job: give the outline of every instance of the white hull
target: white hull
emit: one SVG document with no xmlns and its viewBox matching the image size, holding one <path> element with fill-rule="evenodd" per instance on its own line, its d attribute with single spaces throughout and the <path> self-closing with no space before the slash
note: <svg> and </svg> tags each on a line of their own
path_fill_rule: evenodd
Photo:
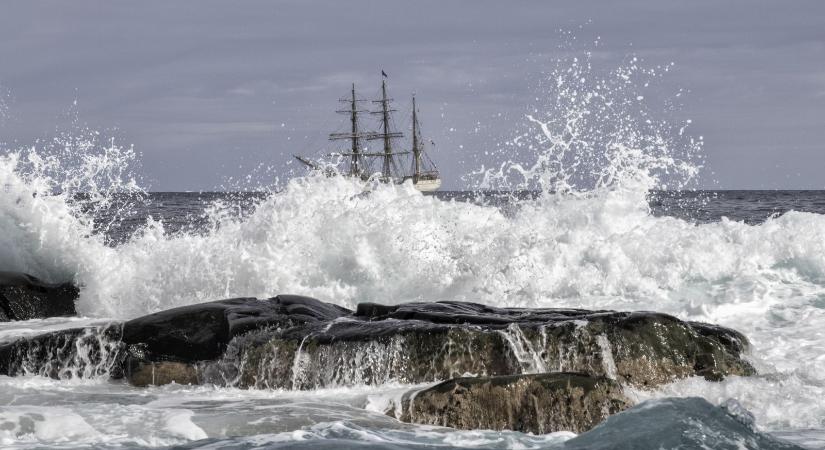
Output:
<svg viewBox="0 0 825 450">
<path fill-rule="evenodd" d="M 430 192 L 438 190 L 441 186 L 441 182 L 440 177 L 436 179 L 428 179 L 420 180 L 414 183 L 414 188 L 422 192 Z"/>
</svg>

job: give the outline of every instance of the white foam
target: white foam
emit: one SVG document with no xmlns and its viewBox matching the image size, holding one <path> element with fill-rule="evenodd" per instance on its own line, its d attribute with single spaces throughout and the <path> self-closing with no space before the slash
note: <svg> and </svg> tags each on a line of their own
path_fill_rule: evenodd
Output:
<svg viewBox="0 0 825 450">
<path fill-rule="evenodd" d="M 8 445 L 24 441 L 31 443 L 43 441 L 64 442 L 99 438 L 99 434 L 82 418 L 66 408 L 51 408 L 17 407 L 11 409 L 3 406 L 0 410 L 0 443 Z"/>
<path fill-rule="evenodd" d="M 181 437 L 188 440 L 197 440 L 204 439 L 208 437 L 204 430 L 199 427 L 192 422 L 192 417 L 194 413 L 191 411 L 186 410 L 184 411 L 174 411 L 166 416 L 164 429 L 172 435 Z"/>
<path fill-rule="evenodd" d="M 436 383 L 425 383 L 427 384 L 407 385 L 386 385 L 382 386 L 379 392 L 368 395 L 364 408 L 368 411 L 384 414 L 391 414 L 393 417 L 400 418 L 403 412 L 403 404 L 404 396 L 409 393 L 411 401 L 419 391 L 431 386 Z"/>
<path fill-rule="evenodd" d="M 617 369 L 615 363 L 611 346 L 605 335 L 603 333 L 597 337 L 597 343 L 600 347 L 603 364 L 603 369 L 606 376 L 611 379 L 617 379 Z"/>
<path fill-rule="evenodd" d="M 155 410 L 136 404 L 101 403 L 99 400 L 91 405 L 77 404 L 68 406 L 40 405 L 13 405 L 0 407 L 0 443 L 6 448 L 14 447 L 27 448 L 37 445 L 56 445 L 68 443 L 75 445 L 108 444 L 112 445 L 133 444 L 149 446 L 160 446 L 180 444 L 186 441 L 207 438 L 206 433 L 191 421 L 192 411 L 180 410 Z"/>
</svg>

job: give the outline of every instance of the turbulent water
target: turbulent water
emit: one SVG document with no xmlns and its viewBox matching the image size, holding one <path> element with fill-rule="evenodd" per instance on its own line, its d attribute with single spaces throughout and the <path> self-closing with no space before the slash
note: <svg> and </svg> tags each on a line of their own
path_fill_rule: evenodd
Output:
<svg viewBox="0 0 825 450">
<path fill-rule="evenodd" d="M 297 176 L 265 194 L 145 194 L 131 173 L 136 154 L 89 132 L 63 134 L 47 145 L 6 150 L 0 158 L 0 270 L 23 271 L 50 281 L 72 281 L 80 286 L 79 317 L 0 324 L 0 341 L 49 330 L 126 319 L 177 306 L 236 296 L 268 297 L 281 293 L 303 294 L 352 308 L 359 302 L 398 303 L 417 300 L 466 300 L 501 306 L 531 306 L 663 311 L 685 319 L 721 324 L 745 333 L 754 345 L 750 357 L 761 375 L 715 382 L 691 378 L 651 391 L 632 391 L 629 395 L 664 414 L 628 416 L 640 426 L 661 420 L 665 430 L 690 416 L 694 428 L 678 437 L 660 434 L 663 441 L 712 447 L 730 431 L 699 405 L 668 402 L 667 397 L 702 397 L 713 404 L 735 404 L 751 412 L 756 428 L 811 447 L 825 447 L 825 192 L 726 192 L 686 191 L 701 167 L 701 140 L 685 131 L 688 123 L 658 117 L 644 99 L 649 81 L 670 68 L 641 69 L 636 60 L 603 74 L 595 72 L 588 59 L 571 58 L 546 75 L 547 101 L 526 115 L 525 130 L 499 148 L 506 162 L 467 175 L 485 193 L 446 193 L 424 196 L 409 186 L 365 186 L 343 177 Z M 3 447 L 126 446 L 279 446 L 303 443 L 305 448 L 353 446 L 524 448 L 557 447 L 574 437 L 570 432 L 536 437 L 513 432 L 461 431 L 400 424 L 382 411 L 406 386 L 350 386 L 306 392 L 172 386 L 139 389 L 111 381 L 94 370 L 85 378 L 0 377 L 0 443 Z"/>
</svg>

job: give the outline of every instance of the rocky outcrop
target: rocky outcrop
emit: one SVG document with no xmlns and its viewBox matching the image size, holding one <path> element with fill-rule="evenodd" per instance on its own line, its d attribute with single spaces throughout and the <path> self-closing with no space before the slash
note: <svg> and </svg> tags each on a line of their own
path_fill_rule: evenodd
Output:
<svg viewBox="0 0 825 450">
<path fill-rule="evenodd" d="M 174 360 L 191 362 L 218 358 L 224 351 L 228 343 L 235 337 L 254 330 L 281 329 L 312 323 L 326 322 L 351 313 L 348 309 L 307 297 L 283 295 L 269 299 L 238 298 L 185 306 L 152 314 L 128 321 L 123 325 L 123 342 L 131 346 L 141 346 L 143 354 L 149 359 Z"/>
<path fill-rule="evenodd" d="M 391 412 L 402 421 L 470 429 L 508 429 L 542 434 L 561 430 L 586 431 L 609 416 L 630 406 L 621 385 L 654 386 L 691 375 L 717 380 L 729 375 L 748 375 L 755 372 L 743 357 L 748 345 L 746 338 L 735 331 L 711 325 L 682 321 L 668 315 L 650 312 L 591 311 L 576 309 L 498 308 L 466 302 L 410 303 L 396 306 L 362 303 L 354 311 L 306 297 L 283 295 L 267 299 L 239 298 L 181 307 L 112 325 L 59 331 L 0 345 L 0 375 L 36 374 L 57 378 L 122 377 L 135 386 L 209 383 L 247 388 L 312 389 L 336 386 L 442 382 L 407 394 Z M 36 293 L 32 279 L 6 276 L 7 285 Z"/>
<path fill-rule="evenodd" d="M 664 314 L 645 312 L 590 311 L 573 309 L 540 309 L 498 308 L 462 302 L 413 303 L 391 306 L 364 303 L 355 312 L 310 298 L 284 295 L 268 299 L 239 298 L 177 308 L 131 320 L 104 333 L 111 340 L 105 353 L 112 362 L 111 375 L 124 376 L 135 385 L 177 383 L 213 383 L 248 388 L 310 389 L 344 385 L 375 385 L 389 382 L 426 383 L 472 375 L 484 377 L 556 372 L 578 372 L 635 386 L 653 386 L 696 374 L 715 381 L 729 374 L 749 375 L 754 369 L 741 357 L 748 344 L 744 336 L 732 330 L 704 324 L 685 322 Z M 53 375 L 62 371 L 37 368 L 37 359 L 46 357 L 45 348 L 70 365 L 70 343 L 90 332 L 74 330 L 0 346 L 0 373 L 32 372 Z"/>
<path fill-rule="evenodd" d="M 605 377 L 636 386 L 654 386 L 680 378 L 696 375 L 715 380 L 731 374 L 746 375 L 753 373 L 752 367 L 741 357 L 748 344 L 744 336 L 732 330 L 702 324 L 685 322 L 664 314 L 645 312 L 588 311 L 584 310 L 500 308 L 461 302 L 413 303 L 396 306 L 361 304 L 355 313 L 330 322 L 312 322 L 289 328 L 248 334 L 233 341 L 219 365 L 206 365 L 206 373 L 221 372 L 219 377 L 207 377 L 208 381 L 233 380 L 240 387 L 311 389 L 328 386 L 359 384 L 379 384 L 394 381 L 409 383 L 432 382 L 470 374 L 489 376 L 570 371 Z"/>
<path fill-rule="evenodd" d="M 581 433 L 591 429 L 609 416 L 630 407 L 632 402 L 624 396 L 621 386 L 615 381 L 605 378 L 573 373 L 547 373 L 541 374 L 489 377 L 459 378 L 446 381 L 426 389 L 410 392 L 403 397 L 401 408 L 392 408 L 388 413 L 405 422 L 465 429 L 511 430 L 541 434 L 565 430 Z"/>
<path fill-rule="evenodd" d="M 0 344 L 0 375 L 14 376 L 27 375 L 38 375 L 60 379 L 78 378 L 121 377 L 124 355 L 124 346 L 120 339 L 121 333 L 121 324 L 113 324 L 108 326 L 104 326 L 63 330 L 28 338 L 19 339 L 9 343 Z"/>
<path fill-rule="evenodd" d="M 75 305 L 74 303 L 78 296 L 78 289 L 70 283 L 56 284 L 47 283 L 27 274 L 15 272 L 0 272 L 0 322 L 6 321 L 76 315 Z"/>
<path fill-rule="evenodd" d="M 347 309 L 306 297 L 283 295 L 268 299 L 238 298 L 180 307 L 145 316 L 126 322 L 123 326 L 122 340 L 126 347 L 124 372 L 131 383 L 138 385 L 178 383 L 183 384 L 195 384 L 199 382 L 198 369 L 199 362 L 219 359 L 225 352 L 229 343 L 237 336 L 254 331 L 268 331 L 277 332 L 282 329 L 328 321 L 352 313 Z"/>
</svg>

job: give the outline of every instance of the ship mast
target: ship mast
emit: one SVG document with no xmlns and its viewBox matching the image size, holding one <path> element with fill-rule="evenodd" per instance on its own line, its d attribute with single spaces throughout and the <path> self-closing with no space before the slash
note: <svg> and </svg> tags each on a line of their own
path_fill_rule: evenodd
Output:
<svg viewBox="0 0 825 450">
<path fill-rule="evenodd" d="M 421 154 L 419 146 L 418 133 L 418 127 L 416 106 L 415 99 L 415 94 L 412 97 L 412 107 L 413 111 L 412 122 L 412 148 L 414 164 L 413 179 L 414 182 L 418 180 L 420 173 L 420 156 Z"/>
<path fill-rule="evenodd" d="M 382 106 L 376 110 L 360 109 L 358 103 L 367 101 L 356 96 L 355 86 L 353 82 L 350 96 L 339 100 L 348 106 L 344 109 L 335 112 L 349 115 L 350 127 L 349 132 L 336 132 L 329 135 L 330 140 L 347 140 L 351 145 L 351 150 L 330 155 L 350 158 L 347 175 L 358 178 L 363 181 L 378 181 L 396 184 L 400 184 L 411 178 L 416 189 L 425 192 L 435 191 L 440 187 L 441 181 L 438 169 L 426 153 L 421 139 L 415 95 L 412 96 L 412 151 L 398 151 L 393 149 L 393 139 L 402 138 L 405 134 L 393 130 L 393 121 L 391 113 L 396 111 L 390 108 L 390 104 L 393 100 L 387 96 L 386 80 L 382 80 L 381 91 L 381 99 L 371 101 Z M 366 131 L 359 129 L 359 113 L 366 113 L 380 115 L 380 131 Z M 396 156 L 413 153 L 413 166 L 411 175 L 406 170 L 400 171 Z M 294 154 L 297 160 L 313 170 L 325 169 L 323 165 Z M 365 141 L 379 140 L 383 140 L 383 151 L 370 151 Z M 371 173 L 371 167 L 375 162 L 374 158 L 382 158 L 382 168 L 380 176 Z M 324 171 L 329 176 L 341 173 L 331 169 Z M 382 74 L 385 79 L 386 75 L 382 70 Z"/>
<path fill-rule="evenodd" d="M 382 129 L 378 136 L 383 139 L 383 160 L 382 175 L 386 180 L 390 179 L 392 175 L 393 155 L 391 138 L 403 137 L 400 132 L 390 132 L 390 113 L 396 111 L 389 108 L 389 102 L 393 100 L 387 97 L 386 86 L 386 81 L 382 79 L 382 96 L 381 100 L 372 101 L 375 103 L 381 103 L 381 110 L 372 113 L 381 114 Z"/>
<path fill-rule="evenodd" d="M 351 153 L 343 155 L 351 157 L 349 172 L 349 176 L 361 176 L 362 172 L 362 156 L 360 150 L 360 139 L 368 137 L 372 134 L 359 132 L 358 125 L 358 113 L 365 110 L 358 110 L 357 103 L 365 100 L 356 99 L 355 86 L 353 82 L 350 99 L 341 99 L 340 102 L 350 103 L 350 108 L 336 111 L 336 112 L 350 115 L 351 123 L 351 133 L 333 133 L 329 135 L 329 140 L 340 140 L 347 139 L 351 140 Z"/>
<path fill-rule="evenodd" d="M 359 162 L 359 150 L 358 135 L 356 98 L 355 89 L 355 85 L 353 82 L 351 93 L 351 130 L 352 134 L 351 141 L 351 148 L 352 152 L 350 170 L 350 175 L 356 175 L 360 173 Z"/>
</svg>

